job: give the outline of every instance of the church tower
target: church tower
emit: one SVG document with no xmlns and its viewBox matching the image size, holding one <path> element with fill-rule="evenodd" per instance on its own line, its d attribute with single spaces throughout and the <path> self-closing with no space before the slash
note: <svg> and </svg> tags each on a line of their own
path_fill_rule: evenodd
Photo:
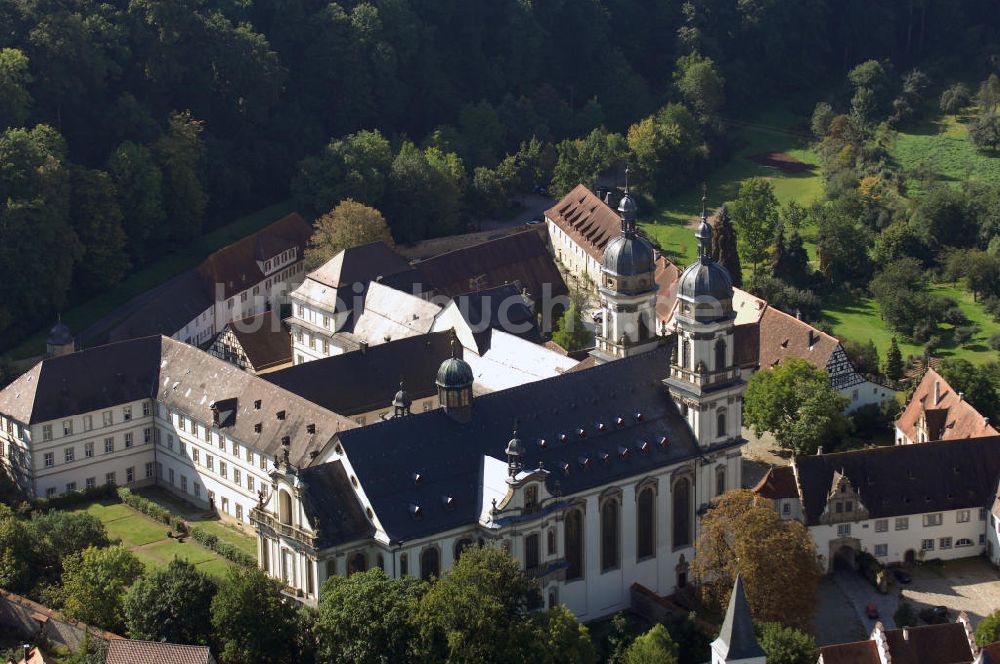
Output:
<svg viewBox="0 0 1000 664">
<path fill-rule="evenodd" d="M 711 645 L 712 658 L 710 664 L 766 664 L 767 660 L 766 654 L 757 641 L 741 578 L 737 575 L 723 624 L 718 637 Z"/>
<path fill-rule="evenodd" d="M 626 168 L 626 182 L 625 191 L 618 208 L 621 219 L 621 233 L 607 244 L 604 253 L 598 290 L 603 312 L 603 320 L 596 336 L 596 346 L 593 354 L 599 363 L 627 357 L 651 350 L 658 345 L 659 340 L 655 332 L 657 286 L 655 282 L 655 259 L 652 245 L 636 230 L 636 204 L 628 189 Z"/>
<path fill-rule="evenodd" d="M 669 377 L 664 381 L 672 397 L 687 420 L 701 447 L 705 448 L 740 438 L 742 423 L 742 400 L 745 384 L 740 375 L 740 369 L 735 360 L 734 333 L 733 286 L 728 270 L 711 258 L 712 228 L 708 222 L 704 195 L 702 201 L 702 219 L 696 233 L 698 244 L 698 260 L 684 270 L 679 280 L 676 313 L 676 344 L 673 350 Z"/>
</svg>

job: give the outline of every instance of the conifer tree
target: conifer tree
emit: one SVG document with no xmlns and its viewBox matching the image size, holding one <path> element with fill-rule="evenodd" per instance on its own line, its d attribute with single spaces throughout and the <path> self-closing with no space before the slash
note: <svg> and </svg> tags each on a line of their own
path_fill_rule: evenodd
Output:
<svg viewBox="0 0 1000 664">
<path fill-rule="evenodd" d="M 714 224 L 714 230 L 712 238 L 711 254 L 714 260 L 719 263 L 728 270 L 734 285 L 738 287 L 742 285 L 742 271 L 737 246 L 737 240 L 727 206 L 723 205 Z"/>
<path fill-rule="evenodd" d="M 903 374 L 903 362 L 901 352 L 898 346 L 896 338 L 892 337 L 886 360 L 885 371 L 886 376 L 893 380 L 898 380 L 902 378 Z"/>
</svg>

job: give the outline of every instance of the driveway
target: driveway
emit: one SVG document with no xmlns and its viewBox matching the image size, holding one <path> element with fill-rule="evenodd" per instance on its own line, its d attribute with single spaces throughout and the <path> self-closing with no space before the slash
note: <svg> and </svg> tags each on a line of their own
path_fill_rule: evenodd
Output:
<svg viewBox="0 0 1000 664">
<path fill-rule="evenodd" d="M 866 633 L 870 633 L 875 621 L 867 618 L 865 608 L 870 602 L 876 605 L 882 622 L 886 629 L 895 629 L 893 615 L 898 607 L 900 596 L 911 602 L 917 612 L 924 608 L 941 605 L 948 607 L 950 620 L 954 621 L 960 611 L 966 611 L 974 625 L 985 616 L 1000 608 L 1000 575 L 984 558 L 974 557 L 932 565 L 908 566 L 904 568 L 913 578 L 910 584 L 890 583 L 888 595 L 882 595 L 858 572 L 838 571 L 828 577 L 837 594 L 846 599 Z M 824 621 L 818 621 L 820 637 L 824 636 Z M 830 585 L 821 585 L 821 594 L 831 592 Z M 823 602 L 834 601 L 824 596 Z M 836 627 L 834 622 L 825 627 Z"/>
<path fill-rule="evenodd" d="M 820 646 L 864 640 L 870 632 L 866 632 L 858 613 L 847 596 L 831 577 L 826 576 L 821 579 L 819 587 L 819 605 L 816 617 L 816 643 Z"/>
<path fill-rule="evenodd" d="M 555 204 L 555 199 L 549 196 L 532 193 L 525 193 L 514 196 L 513 202 L 520 209 L 513 215 L 507 218 L 482 220 L 477 224 L 481 230 L 494 230 L 522 226 L 534 219 L 539 219 L 543 217 L 545 211 Z"/>
</svg>

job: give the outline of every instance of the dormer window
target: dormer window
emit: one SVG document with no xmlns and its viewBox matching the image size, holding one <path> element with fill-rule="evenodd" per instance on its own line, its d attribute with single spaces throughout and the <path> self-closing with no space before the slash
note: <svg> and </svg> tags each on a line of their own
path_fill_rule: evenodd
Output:
<svg viewBox="0 0 1000 664">
<path fill-rule="evenodd" d="M 315 434 L 316 432 L 316 425 L 313 423 L 307 424 L 307 433 L 311 434 Z"/>
<path fill-rule="evenodd" d="M 278 420 L 285 420 L 286 418 L 286 411 L 282 410 L 278 411 L 277 410 L 276 416 Z"/>
<path fill-rule="evenodd" d="M 409 504 L 409 511 L 412 518 L 417 520 L 421 519 L 423 515 L 422 510 L 420 506 L 416 504 Z"/>
<path fill-rule="evenodd" d="M 262 403 L 260 399 L 254 401 L 254 409 L 259 411 L 262 407 Z"/>
<path fill-rule="evenodd" d="M 255 433 L 261 433 L 262 431 L 262 423 L 257 423 L 254 425 L 254 429 Z"/>
</svg>

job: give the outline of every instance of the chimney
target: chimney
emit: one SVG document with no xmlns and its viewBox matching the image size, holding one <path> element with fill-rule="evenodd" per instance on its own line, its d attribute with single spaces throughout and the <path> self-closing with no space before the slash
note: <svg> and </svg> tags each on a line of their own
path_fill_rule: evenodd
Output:
<svg viewBox="0 0 1000 664">
<path fill-rule="evenodd" d="M 368 347 L 368 342 L 366 341 L 361 341 L 360 344 L 360 350 L 362 354 L 366 354 Z"/>
<path fill-rule="evenodd" d="M 962 392 L 958 392 L 958 397 L 960 401 L 964 401 L 964 393 Z"/>
<path fill-rule="evenodd" d="M 935 405 L 939 404 L 940 400 L 940 381 L 935 379 L 934 384 L 934 401 Z"/>
<path fill-rule="evenodd" d="M 819 446 L 818 445 L 816 454 L 818 455 L 822 455 L 823 453 L 823 446 Z"/>
<path fill-rule="evenodd" d="M 610 190 L 608 190 L 605 194 L 605 198 L 604 202 L 610 207 L 613 207 L 612 200 L 612 194 Z"/>
</svg>

